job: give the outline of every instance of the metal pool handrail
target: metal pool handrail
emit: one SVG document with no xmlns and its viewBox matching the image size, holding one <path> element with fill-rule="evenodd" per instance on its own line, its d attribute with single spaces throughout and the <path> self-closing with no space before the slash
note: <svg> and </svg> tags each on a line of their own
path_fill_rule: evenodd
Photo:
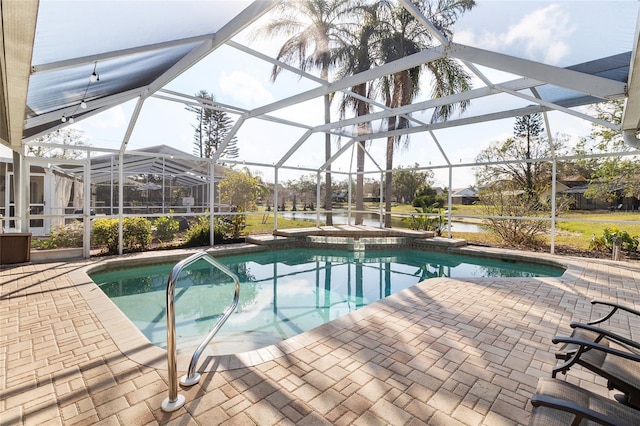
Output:
<svg viewBox="0 0 640 426">
<path fill-rule="evenodd" d="M 178 393 L 177 364 L 175 325 L 174 292 L 176 282 L 180 273 L 183 269 L 201 259 L 205 260 L 233 279 L 234 283 L 234 295 L 233 302 L 228 308 L 193 354 L 189 367 L 188 374 L 181 378 L 181 383 L 187 387 L 198 383 L 201 374 L 195 373 L 195 367 L 202 352 L 237 306 L 239 298 L 239 281 L 237 277 L 231 270 L 204 251 L 200 251 L 181 261 L 174 266 L 168 279 L 166 291 L 167 309 L 167 361 L 169 388 L 169 396 L 163 400 L 161 407 L 163 411 L 170 412 L 181 408 L 185 402 L 185 397 Z"/>
</svg>

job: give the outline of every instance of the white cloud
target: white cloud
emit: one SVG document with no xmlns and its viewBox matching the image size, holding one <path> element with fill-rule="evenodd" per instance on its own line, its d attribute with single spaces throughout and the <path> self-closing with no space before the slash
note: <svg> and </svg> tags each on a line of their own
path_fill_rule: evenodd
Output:
<svg viewBox="0 0 640 426">
<path fill-rule="evenodd" d="M 222 92 L 240 103 L 238 104 L 253 106 L 266 104 L 272 102 L 274 99 L 270 92 L 264 86 L 264 84 L 248 73 L 243 71 L 233 71 L 230 73 L 224 73 L 220 76 L 219 85 Z"/>
<path fill-rule="evenodd" d="M 557 64 L 570 53 L 569 45 L 564 40 L 575 31 L 575 27 L 572 23 L 567 12 L 557 5 L 551 5 L 536 10 L 526 15 L 517 23 L 509 27 L 506 32 L 498 33 L 484 32 L 478 35 L 468 30 L 458 32 L 455 36 L 456 42 L 477 46 L 485 49 L 497 51 L 516 51 L 528 59 L 540 61 L 550 64 Z"/>
</svg>

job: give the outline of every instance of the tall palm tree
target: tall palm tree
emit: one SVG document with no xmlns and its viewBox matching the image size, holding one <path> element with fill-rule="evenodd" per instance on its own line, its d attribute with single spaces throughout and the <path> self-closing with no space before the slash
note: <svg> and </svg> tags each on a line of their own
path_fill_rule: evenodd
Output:
<svg viewBox="0 0 640 426">
<path fill-rule="evenodd" d="M 351 0 L 304 0 L 285 3 L 284 2 L 275 8 L 275 17 L 259 30 L 258 34 L 273 37 L 283 36 L 288 37 L 278 52 L 277 59 L 289 64 L 294 64 L 304 71 L 314 69 L 320 69 L 320 78 L 328 81 L 330 71 L 336 60 L 334 51 L 342 49 L 346 42 L 346 37 L 343 18 L 350 9 Z M 332 225 L 332 198 L 330 165 L 326 170 L 325 210 L 327 210 L 326 221 L 327 225 Z M 324 95 L 324 117 L 325 123 L 330 123 L 330 111 L 331 95 Z M 325 157 L 328 161 L 331 157 L 331 144 L 330 133 L 325 133 Z M 272 79 L 274 82 L 282 69 L 276 65 L 272 71 Z"/>
<path fill-rule="evenodd" d="M 394 108 L 410 104 L 420 92 L 420 78 L 424 70 L 428 71 L 433 78 L 434 84 L 431 90 L 431 98 L 437 98 L 469 90 L 471 86 L 471 77 L 457 62 L 445 57 L 421 66 L 401 71 L 382 80 L 382 92 L 387 106 Z M 385 17 L 381 19 L 383 38 L 379 44 L 381 51 L 379 55 L 384 62 L 390 62 L 434 46 L 435 42 L 431 34 L 402 6 L 389 7 L 388 2 L 380 1 Z M 472 8 L 475 4 L 475 0 L 424 0 L 416 3 L 420 11 L 449 39 L 452 34 L 452 25 L 462 13 Z M 408 144 L 408 137 L 392 136 L 387 138 L 385 186 L 385 227 L 391 227 L 391 205 L 393 156 L 395 148 L 403 143 Z M 463 111 L 468 104 L 468 100 L 459 103 L 444 105 L 436 109 L 432 117 L 432 122 L 447 120 L 457 108 Z M 409 124 L 405 117 L 389 117 L 388 129 L 404 128 Z"/>
<path fill-rule="evenodd" d="M 350 36 L 350 43 L 341 51 L 336 54 L 340 65 L 339 76 L 343 77 L 360 73 L 369 69 L 375 64 L 379 62 L 375 55 L 380 50 L 375 47 L 378 42 L 378 31 L 380 24 L 378 17 L 379 3 L 371 4 L 355 0 L 352 5 L 350 13 L 360 17 L 360 23 L 346 27 Z M 365 142 L 358 141 L 356 145 L 357 152 L 356 157 L 356 210 L 355 225 L 362 225 L 364 205 L 363 201 L 364 187 Z M 345 95 L 340 106 L 341 116 L 345 114 L 347 109 L 352 108 L 357 116 L 363 116 L 370 113 L 370 104 L 361 98 Z M 374 85 L 370 82 L 365 82 L 351 88 L 351 92 L 366 98 L 374 97 Z M 359 123 L 357 127 L 356 136 L 367 133 L 371 123 Z"/>
</svg>

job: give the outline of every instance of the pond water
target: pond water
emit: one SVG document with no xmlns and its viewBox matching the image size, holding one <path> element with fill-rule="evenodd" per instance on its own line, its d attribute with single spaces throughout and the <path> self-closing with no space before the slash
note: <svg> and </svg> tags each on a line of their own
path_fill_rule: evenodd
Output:
<svg viewBox="0 0 640 426">
<path fill-rule="evenodd" d="M 465 222 L 452 221 L 452 232 L 464 232 L 479 233 L 486 232 L 486 229 L 482 226 L 478 224 Z M 292 220 L 307 220 L 315 222 L 316 218 L 316 212 L 292 211 L 287 211 L 285 212 L 278 212 L 279 216 Z M 380 226 L 379 215 L 374 213 L 365 213 L 363 220 L 363 225 L 367 226 L 378 227 Z M 341 213 L 333 212 L 333 223 L 336 225 L 343 225 L 348 223 L 348 218 L 346 213 Z M 326 222 L 326 215 L 321 213 L 320 216 L 320 221 L 324 223 Z M 352 214 L 351 223 L 353 224 L 356 215 Z"/>
</svg>

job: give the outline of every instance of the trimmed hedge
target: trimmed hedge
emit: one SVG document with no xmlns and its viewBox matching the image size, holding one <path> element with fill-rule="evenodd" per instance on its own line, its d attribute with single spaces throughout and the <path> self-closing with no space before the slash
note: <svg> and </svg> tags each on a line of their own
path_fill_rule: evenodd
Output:
<svg viewBox="0 0 640 426">
<path fill-rule="evenodd" d="M 145 218 L 139 217 L 129 217 L 123 219 L 123 250 L 131 251 L 142 250 L 149 248 L 152 240 L 151 222 Z M 106 218 L 101 218 L 94 221 L 93 232 L 93 242 L 97 245 L 106 245 L 108 253 L 118 253 L 118 219 Z"/>
<path fill-rule="evenodd" d="M 199 216 L 195 222 L 190 227 L 187 231 L 185 246 L 190 247 L 194 247 L 209 246 L 210 242 L 210 227 L 209 218 L 206 216 Z M 228 226 L 220 219 L 215 219 L 214 224 L 214 238 L 216 242 L 222 242 L 226 237 Z"/>
<path fill-rule="evenodd" d="M 156 236 L 159 240 L 164 241 L 172 241 L 179 229 L 179 222 L 171 216 L 164 216 L 156 219 L 154 223 L 156 230 Z M 173 211 L 170 211 L 170 214 L 173 214 Z"/>
</svg>

